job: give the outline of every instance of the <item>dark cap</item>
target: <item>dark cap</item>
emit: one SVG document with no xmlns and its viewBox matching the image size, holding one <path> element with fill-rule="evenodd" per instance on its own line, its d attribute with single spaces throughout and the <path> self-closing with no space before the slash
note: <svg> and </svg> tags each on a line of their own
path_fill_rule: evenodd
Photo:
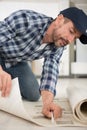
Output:
<svg viewBox="0 0 87 130">
<path fill-rule="evenodd" d="M 63 14 L 63 16 L 71 20 L 74 24 L 77 30 L 81 32 L 82 34 L 79 39 L 80 39 L 80 40 L 83 44 L 87 44 L 87 15 L 83 12 L 84 11 L 80 9 L 75 7 L 71 7 L 69 8 L 68 8 L 60 12 L 60 14 Z"/>
</svg>

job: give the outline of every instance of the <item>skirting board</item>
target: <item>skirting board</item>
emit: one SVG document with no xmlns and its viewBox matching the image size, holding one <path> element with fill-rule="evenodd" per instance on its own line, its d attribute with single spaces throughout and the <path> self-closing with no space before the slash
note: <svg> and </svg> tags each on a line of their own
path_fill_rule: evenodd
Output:
<svg viewBox="0 0 87 130">
<path fill-rule="evenodd" d="M 71 65 L 71 74 L 80 74 L 87 75 L 87 62 L 72 62 Z"/>
</svg>

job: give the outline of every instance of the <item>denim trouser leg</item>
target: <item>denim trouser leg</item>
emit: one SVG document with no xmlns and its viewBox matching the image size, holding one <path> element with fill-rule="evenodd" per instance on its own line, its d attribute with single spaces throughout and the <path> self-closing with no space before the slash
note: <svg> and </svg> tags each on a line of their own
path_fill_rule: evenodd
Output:
<svg viewBox="0 0 87 130">
<path fill-rule="evenodd" d="M 21 62 L 17 64 L 16 65 L 11 67 L 11 68 L 6 69 L 4 65 L 3 66 L 6 72 L 9 72 L 7 73 L 11 74 L 12 78 L 18 77 L 20 88 L 21 94 L 24 99 L 31 101 L 36 101 L 40 98 L 39 85 L 34 74 L 33 75 L 32 71 L 27 62 Z"/>
</svg>

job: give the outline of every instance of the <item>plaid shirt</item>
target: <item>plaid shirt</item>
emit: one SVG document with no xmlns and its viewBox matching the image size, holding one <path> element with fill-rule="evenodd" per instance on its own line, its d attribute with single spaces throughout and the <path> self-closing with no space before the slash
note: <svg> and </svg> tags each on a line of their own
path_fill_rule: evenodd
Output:
<svg viewBox="0 0 87 130">
<path fill-rule="evenodd" d="M 47 90 L 51 91 L 54 95 L 56 94 L 56 90 L 55 87 L 57 82 L 58 76 L 58 66 L 59 60 L 63 52 L 64 48 L 64 47 L 57 48 L 54 44 L 54 43 L 45 44 L 45 45 L 42 49 L 43 44 L 42 43 L 42 39 L 47 29 L 53 20 L 53 18 L 47 16 L 39 13 L 37 13 L 31 10 L 21 10 L 14 12 L 14 13 L 0 22 L 0 56 L 4 61 L 7 68 L 18 63 L 19 62 L 28 60 L 31 61 L 37 59 L 44 58 L 44 62 L 42 74 L 41 79 L 40 90 Z"/>
</svg>

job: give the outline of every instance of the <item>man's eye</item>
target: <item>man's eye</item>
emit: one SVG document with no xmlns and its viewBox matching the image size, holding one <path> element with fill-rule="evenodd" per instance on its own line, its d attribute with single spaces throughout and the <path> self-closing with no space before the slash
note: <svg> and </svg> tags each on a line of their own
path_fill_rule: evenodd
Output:
<svg viewBox="0 0 87 130">
<path fill-rule="evenodd" d="M 70 33 L 73 34 L 74 34 L 74 31 L 70 30 Z"/>
</svg>

